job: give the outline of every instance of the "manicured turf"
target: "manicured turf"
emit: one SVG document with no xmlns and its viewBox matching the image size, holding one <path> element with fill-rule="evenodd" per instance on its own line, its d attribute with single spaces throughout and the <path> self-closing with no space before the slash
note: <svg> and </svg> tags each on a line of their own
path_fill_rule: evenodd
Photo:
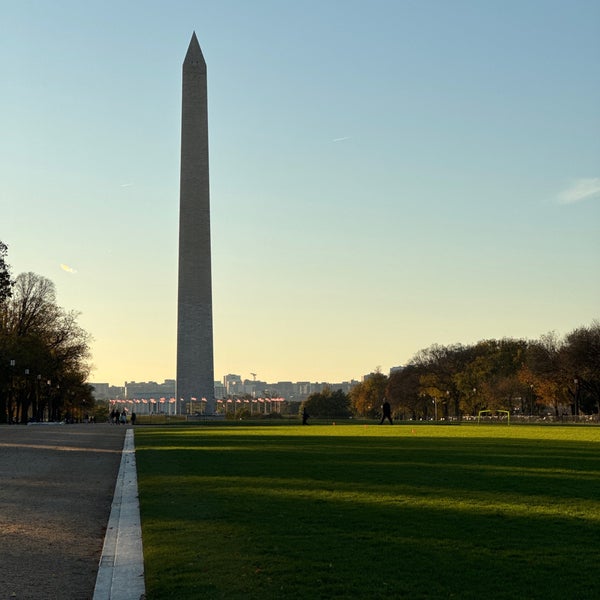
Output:
<svg viewBox="0 0 600 600">
<path fill-rule="evenodd" d="M 138 428 L 135 434 L 148 598 L 207 599 L 391 598 L 530 599 L 600 598 L 598 555 L 600 548 L 600 428 L 589 427 L 477 425 L 448 426 L 372 425 L 251 426 L 220 424 L 215 426 Z"/>
</svg>

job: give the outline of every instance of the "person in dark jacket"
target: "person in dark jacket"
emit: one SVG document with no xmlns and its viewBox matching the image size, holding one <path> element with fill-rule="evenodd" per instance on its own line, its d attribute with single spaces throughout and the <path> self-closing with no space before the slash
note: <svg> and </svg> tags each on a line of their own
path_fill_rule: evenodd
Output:
<svg viewBox="0 0 600 600">
<path fill-rule="evenodd" d="M 308 420 L 309 416 L 310 416 L 306 410 L 307 409 L 303 409 L 302 412 L 302 425 L 307 425 Z"/>
<path fill-rule="evenodd" d="M 382 405 L 382 417 L 380 423 L 380 424 L 384 424 L 385 419 L 388 419 L 390 424 L 394 424 L 393 423 L 391 415 L 391 407 L 389 403 L 385 398 L 384 401 Z"/>
</svg>

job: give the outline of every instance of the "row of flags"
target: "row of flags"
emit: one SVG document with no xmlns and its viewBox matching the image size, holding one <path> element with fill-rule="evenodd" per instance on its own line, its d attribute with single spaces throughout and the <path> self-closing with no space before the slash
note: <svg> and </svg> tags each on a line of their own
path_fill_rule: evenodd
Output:
<svg viewBox="0 0 600 600">
<path fill-rule="evenodd" d="M 250 402 L 254 403 L 261 402 L 259 403 L 270 402 L 282 402 L 286 400 L 281 397 L 276 398 L 271 398 L 245 399 L 238 399 L 234 400 L 230 399 L 218 399 L 216 403 L 250 403 Z"/>
<path fill-rule="evenodd" d="M 153 398 L 147 399 L 115 399 L 109 400 L 109 404 L 114 404 L 118 403 L 121 404 L 125 403 L 130 404 L 166 404 L 164 403 L 172 404 L 176 404 L 176 399 L 172 397 L 168 399 L 163 397 L 158 400 Z M 197 401 L 197 398 L 191 398 L 192 401 Z M 206 402 L 206 398 L 202 398 L 201 401 Z M 184 398 L 180 398 L 181 402 L 184 402 Z"/>
<path fill-rule="evenodd" d="M 141 398 L 143 399 L 112 399 L 108 402 L 113 405 L 118 403 L 123 404 L 176 404 L 176 398 L 161 398 L 157 400 L 153 398 L 147 399 Z M 251 403 L 278 402 L 282 402 L 286 399 L 279 397 L 277 398 L 265 398 L 243 399 L 218 399 L 216 403 Z M 207 399 L 204 397 L 200 399 L 201 402 L 207 402 Z M 198 399 L 192 396 L 191 401 L 196 402 Z M 180 401 L 185 402 L 185 398 L 181 398 Z"/>
</svg>

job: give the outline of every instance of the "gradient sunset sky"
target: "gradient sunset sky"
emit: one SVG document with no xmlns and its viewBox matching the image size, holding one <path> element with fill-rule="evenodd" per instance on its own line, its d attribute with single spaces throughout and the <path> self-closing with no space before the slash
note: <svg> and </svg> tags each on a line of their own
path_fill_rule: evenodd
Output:
<svg viewBox="0 0 600 600">
<path fill-rule="evenodd" d="M 565 334 L 600 317 L 600 3 L 592 0 L 447 1 L 441 0 L 118 1 L 1 2 L 0 187 L 0 240 L 9 245 L 8 260 L 14 275 L 31 270 L 55 282 L 60 306 L 82 312 L 78 322 L 94 337 L 91 381 L 115 383 L 175 378 L 181 67 L 192 32 L 196 30 L 208 67 L 212 227 L 215 378 L 231 373 L 267 380 L 343 381 L 405 363 L 418 351 L 433 344 L 473 343 L 481 339 L 509 337 L 532 339 L 550 331 Z"/>
</svg>

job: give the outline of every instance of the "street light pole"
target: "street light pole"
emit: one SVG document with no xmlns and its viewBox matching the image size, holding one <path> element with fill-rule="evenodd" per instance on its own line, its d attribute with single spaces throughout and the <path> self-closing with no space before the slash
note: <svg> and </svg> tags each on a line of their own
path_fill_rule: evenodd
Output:
<svg viewBox="0 0 600 600">
<path fill-rule="evenodd" d="M 10 362 L 11 372 L 11 378 L 10 393 L 8 401 L 7 411 L 7 415 L 8 423 L 12 425 L 13 419 L 13 405 L 15 398 L 15 377 L 14 372 L 16 364 L 16 360 L 11 358 Z"/>
</svg>

